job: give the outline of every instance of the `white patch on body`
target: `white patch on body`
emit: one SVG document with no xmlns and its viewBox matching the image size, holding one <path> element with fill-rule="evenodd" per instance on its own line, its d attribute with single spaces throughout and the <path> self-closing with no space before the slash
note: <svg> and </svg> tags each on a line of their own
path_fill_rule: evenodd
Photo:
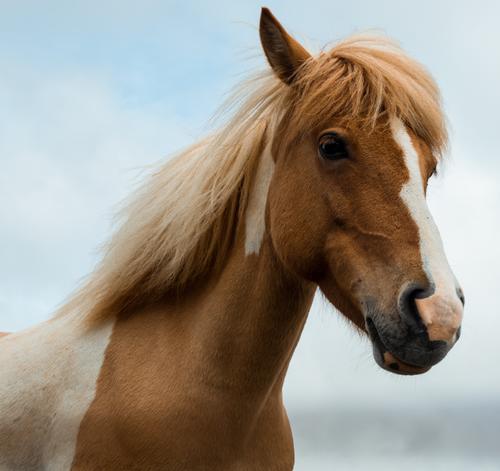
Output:
<svg viewBox="0 0 500 471">
<path fill-rule="evenodd" d="M 275 166 L 271 152 L 271 144 L 268 142 L 260 158 L 256 175 L 250 195 L 245 217 L 245 254 L 247 255 L 259 253 L 265 231 L 265 213 L 269 188 L 274 171 Z"/>
<path fill-rule="evenodd" d="M 96 384 L 114 322 L 109 322 L 98 329 L 86 332 L 83 316 L 74 314 L 55 318 L 22 332 L 8 335 L 0 339 L 0 470 L 46 470 L 57 471 L 70 469 L 74 455 L 79 426 L 95 395 Z"/>
<path fill-rule="evenodd" d="M 391 123 L 393 137 L 395 141 L 401 148 L 409 174 L 409 178 L 400 191 L 400 196 L 408 209 L 419 230 L 420 242 L 420 249 L 423 266 L 430 282 L 435 285 L 435 293 L 426 300 L 420 300 L 419 312 L 426 326 L 438 322 L 458 324 L 461 322 L 462 308 L 456 292 L 457 282 L 449 266 L 438 229 L 427 206 L 424 190 L 424 186 L 419 163 L 419 156 L 403 123 L 398 119 L 393 119 Z"/>
</svg>

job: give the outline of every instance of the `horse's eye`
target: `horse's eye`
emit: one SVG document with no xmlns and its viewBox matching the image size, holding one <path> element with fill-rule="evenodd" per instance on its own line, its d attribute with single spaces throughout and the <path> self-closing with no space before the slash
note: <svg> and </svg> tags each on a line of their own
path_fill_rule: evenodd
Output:
<svg viewBox="0 0 500 471">
<path fill-rule="evenodd" d="M 338 160 L 348 158 L 349 155 L 345 141 L 335 133 L 328 133 L 320 137 L 319 144 L 319 152 L 321 157 L 327 160 Z"/>
</svg>

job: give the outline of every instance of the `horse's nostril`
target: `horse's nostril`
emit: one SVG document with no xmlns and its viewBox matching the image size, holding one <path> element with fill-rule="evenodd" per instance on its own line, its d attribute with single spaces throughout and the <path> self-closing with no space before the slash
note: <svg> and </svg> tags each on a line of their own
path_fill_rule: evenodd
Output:
<svg viewBox="0 0 500 471">
<path fill-rule="evenodd" d="M 429 341 L 441 341 L 445 342 L 451 347 L 456 341 L 457 332 L 462 322 L 463 310 L 463 305 L 462 300 L 459 300 L 460 295 L 454 286 L 452 290 L 442 287 L 436 292 L 433 291 L 425 297 L 418 293 L 414 299 L 416 313 L 425 327 L 426 332 Z"/>
<path fill-rule="evenodd" d="M 465 304 L 465 299 L 463 291 L 461 288 L 457 288 L 456 293 L 457 291 L 457 295 L 461 302 L 463 307 Z"/>
<path fill-rule="evenodd" d="M 407 325 L 411 326 L 414 333 L 418 335 L 426 332 L 425 328 L 415 302 L 416 299 L 422 299 L 432 295 L 433 289 L 432 287 L 426 288 L 421 285 L 413 283 L 405 287 L 400 294 L 398 303 L 401 316 Z"/>
</svg>

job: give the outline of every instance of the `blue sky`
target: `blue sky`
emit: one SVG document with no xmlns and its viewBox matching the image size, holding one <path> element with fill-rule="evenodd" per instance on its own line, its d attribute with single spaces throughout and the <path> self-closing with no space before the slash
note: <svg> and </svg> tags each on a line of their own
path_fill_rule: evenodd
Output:
<svg viewBox="0 0 500 471">
<path fill-rule="evenodd" d="M 260 2 L 200 1 L 19 2 L 0 0 L 0 212 L 0 330 L 19 330 L 47 317 L 97 261 L 96 247 L 109 236 L 111 216 L 120 200 L 132 191 L 144 168 L 206 133 L 207 122 L 230 88 L 249 71 L 265 66 L 259 47 L 257 30 Z M 267 2 L 285 26 L 313 51 L 338 38 L 359 30 L 380 29 L 397 39 L 404 48 L 430 69 L 441 87 L 451 127 L 452 144 L 449 161 L 430 189 L 430 203 L 439 225 L 452 266 L 463 285 L 467 299 L 463 338 L 445 361 L 423 377 L 401 379 L 381 371 L 372 361 L 369 344 L 352 334 L 332 309 L 316 302 L 292 365 L 287 385 L 287 401 L 293 406 L 341 401 L 385 402 L 389 393 L 392 400 L 424 406 L 431 401 L 458 401 L 500 397 L 500 377 L 498 373 L 500 316 L 496 296 L 498 289 L 500 210 L 500 162 L 497 143 L 500 102 L 500 32 L 497 26 L 500 10 L 499 2 L 431 1 L 410 2 L 390 1 L 288 1 Z"/>
</svg>

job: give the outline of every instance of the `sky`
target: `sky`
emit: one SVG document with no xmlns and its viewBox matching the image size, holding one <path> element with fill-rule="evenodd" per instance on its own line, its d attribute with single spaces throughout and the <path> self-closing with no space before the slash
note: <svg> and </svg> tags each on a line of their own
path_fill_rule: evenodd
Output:
<svg viewBox="0 0 500 471">
<path fill-rule="evenodd" d="M 140 1 L 0 1 L 0 330 L 19 330 L 49 317 L 98 261 L 98 247 L 110 236 L 112 216 L 121 200 L 132 191 L 152 165 L 207 133 L 210 118 L 235 84 L 250 72 L 266 67 L 258 40 L 257 27 L 261 4 L 253 1 Z M 356 31 L 374 30 L 385 32 L 431 71 L 441 88 L 451 133 L 449 156 L 430 188 L 429 204 L 440 229 L 448 258 L 465 291 L 466 305 L 462 337 L 446 359 L 424 376 L 404 378 L 384 372 L 375 365 L 368 340 L 360 338 L 323 299 L 317 297 L 286 379 L 285 398 L 293 419 L 304 416 L 304 411 L 366 408 L 433 411 L 436 407 L 483 408 L 483 413 L 500 410 L 500 314 L 497 301 L 500 259 L 500 160 L 497 145 L 500 84 L 500 3 L 492 1 L 360 1 L 291 0 L 266 2 L 280 20 L 311 52 Z"/>
</svg>

